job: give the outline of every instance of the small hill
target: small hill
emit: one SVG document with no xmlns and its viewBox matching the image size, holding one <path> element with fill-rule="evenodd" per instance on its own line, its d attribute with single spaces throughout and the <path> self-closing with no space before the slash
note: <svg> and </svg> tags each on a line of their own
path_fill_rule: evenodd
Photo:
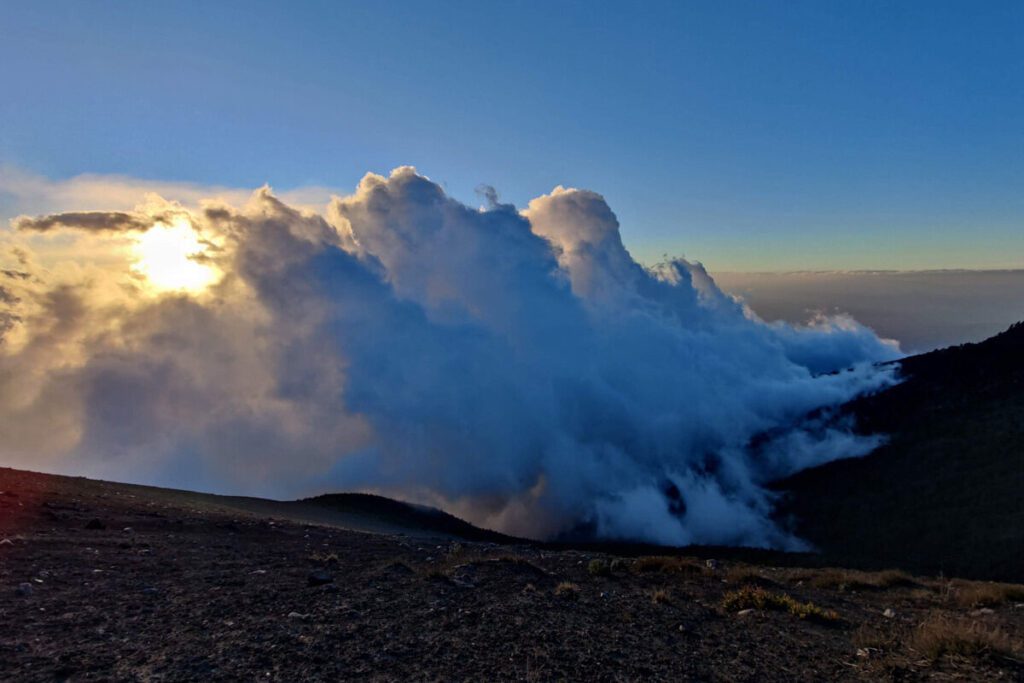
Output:
<svg viewBox="0 0 1024 683">
<path fill-rule="evenodd" d="M 983 342 L 947 348 L 898 361 L 904 382 L 883 392 L 851 402 L 845 409 L 856 417 L 859 432 L 890 434 L 890 441 L 867 457 L 834 462 L 796 475 L 776 485 L 786 495 L 778 513 L 792 522 L 798 534 L 816 544 L 829 558 L 839 564 L 899 566 L 917 571 L 1006 580 L 1024 580 L 1024 323 L 1017 323 L 1002 333 Z"/>
<path fill-rule="evenodd" d="M 503 543 L 526 542 L 519 539 L 475 526 L 459 518 L 436 508 L 412 504 L 377 495 L 357 493 L 325 494 L 296 502 L 304 507 L 310 506 L 340 512 L 349 516 L 359 516 L 365 519 L 372 519 L 391 528 L 407 530 L 418 535 L 436 535 L 478 542 Z"/>
</svg>

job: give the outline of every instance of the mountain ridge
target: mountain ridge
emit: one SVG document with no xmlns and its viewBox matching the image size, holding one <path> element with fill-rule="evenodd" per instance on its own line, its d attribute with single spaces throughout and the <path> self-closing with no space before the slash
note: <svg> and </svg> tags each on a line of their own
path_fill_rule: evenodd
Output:
<svg viewBox="0 0 1024 683">
<path fill-rule="evenodd" d="M 974 578 L 1021 580 L 1024 574 L 1024 321 L 987 340 L 945 348 L 896 361 L 903 381 L 884 391 L 856 399 L 842 408 L 856 419 L 858 432 L 887 434 L 888 442 L 863 458 L 841 460 L 800 472 L 774 485 L 784 495 L 776 515 L 835 562 L 853 565 L 892 565 L 916 571 L 958 574 Z"/>
</svg>

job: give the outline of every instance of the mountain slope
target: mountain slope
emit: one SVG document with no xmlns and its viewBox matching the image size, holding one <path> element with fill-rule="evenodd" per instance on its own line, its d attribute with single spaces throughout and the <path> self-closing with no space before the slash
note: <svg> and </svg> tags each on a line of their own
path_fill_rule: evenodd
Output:
<svg viewBox="0 0 1024 683">
<path fill-rule="evenodd" d="M 960 345 L 899 361 L 904 382 L 888 390 L 853 402 L 845 408 L 856 417 L 859 431 L 890 434 L 890 442 L 865 458 L 840 461 L 800 473 L 776 485 L 786 493 L 779 515 L 790 519 L 797 531 L 837 563 L 901 566 L 918 571 L 1010 580 L 1024 579 L 1024 323 L 1018 323 L 1003 333 L 980 343 Z"/>
</svg>

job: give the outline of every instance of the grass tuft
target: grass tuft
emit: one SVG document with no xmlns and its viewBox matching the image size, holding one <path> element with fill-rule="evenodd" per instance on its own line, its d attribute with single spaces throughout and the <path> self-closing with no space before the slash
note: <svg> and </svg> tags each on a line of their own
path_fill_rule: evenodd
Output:
<svg viewBox="0 0 1024 683">
<path fill-rule="evenodd" d="M 801 619 L 830 624 L 840 621 L 839 614 L 832 610 L 827 610 L 817 606 L 810 602 L 801 602 L 784 593 L 771 592 L 760 587 L 745 586 L 737 590 L 727 592 L 723 597 L 722 606 L 726 611 L 735 612 L 745 609 L 783 611 Z"/>
<path fill-rule="evenodd" d="M 674 573 L 690 575 L 700 575 L 705 573 L 705 567 L 697 559 L 666 556 L 647 556 L 636 559 L 633 563 L 632 568 L 635 573 Z"/>
<path fill-rule="evenodd" d="M 744 565 L 730 567 L 725 574 L 725 579 L 728 583 L 737 584 L 743 584 L 767 586 L 773 586 L 777 583 L 772 579 L 764 575 L 760 569 L 755 567 Z"/>
<path fill-rule="evenodd" d="M 578 585 L 567 581 L 558 584 L 554 591 L 554 596 L 566 599 L 575 600 L 579 598 L 580 593 L 580 589 Z"/>
<path fill-rule="evenodd" d="M 933 614 L 918 626 L 910 640 L 911 647 L 934 661 L 946 654 L 973 657 L 994 654 L 1008 656 L 1014 656 L 1020 652 L 1020 644 L 1016 642 L 996 625 L 985 624 L 960 617 L 954 617 L 938 614 Z"/>
<path fill-rule="evenodd" d="M 1024 601 L 1024 585 L 1016 584 L 984 582 L 966 582 L 953 585 L 952 596 L 958 605 L 969 608 L 978 607 L 994 607 L 1010 602 L 1017 602 Z"/>
<path fill-rule="evenodd" d="M 860 590 L 881 590 L 898 587 L 912 587 L 921 585 L 912 576 L 900 570 L 893 569 L 875 572 L 869 572 L 841 569 L 825 569 L 809 578 L 809 583 L 813 586 L 820 588 L 833 589 L 841 591 Z"/>
</svg>

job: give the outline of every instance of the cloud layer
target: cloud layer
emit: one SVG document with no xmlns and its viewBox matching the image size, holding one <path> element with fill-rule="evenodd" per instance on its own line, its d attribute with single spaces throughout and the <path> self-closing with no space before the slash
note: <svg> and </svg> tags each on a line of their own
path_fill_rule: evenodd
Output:
<svg viewBox="0 0 1024 683">
<path fill-rule="evenodd" d="M 803 326 L 764 323 L 740 301 L 723 293 L 699 264 L 676 259 L 648 270 L 635 262 L 621 243 L 616 217 L 599 194 L 560 187 L 519 211 L 488 193 L 488 207 L 469 208 L 408 167 L 387 176 L 367 175 L 352 196 L 334 199 L 322 214 L 294 208 L 263 188 L 242 204 L 218 198 L 189 208 L 152 196 L 130 213 L 72 212 L 13 221 L 0 282 L 0 458 L 8 464 L 205 489 L 284 496 L 339 489 L 371 490 L 443 506 L 482 525 L 537 537 L 584 534 L 672 543 L 729 543 L 794 547 L 799 543 L 769 521 L 771 498 L 762 485 L 772 478 L 834 458 L 862 454 L 877 444 L 826 420 L 827 408 L 894 381 L 889 373 L 870 364 L 898 356 L 899 348 L 847 317 L 818 318 Z M 157 291 L 132 262 L 131 234 L 173 222 L 189 225 L 205 248 L 193 258 L 216 269 L 221 279 L 202 292 Z M 48 259 L 23 237 L 32 230 L 73 242 L 78 254 L 106 254 L 106 258 Z"/>
</svg>

